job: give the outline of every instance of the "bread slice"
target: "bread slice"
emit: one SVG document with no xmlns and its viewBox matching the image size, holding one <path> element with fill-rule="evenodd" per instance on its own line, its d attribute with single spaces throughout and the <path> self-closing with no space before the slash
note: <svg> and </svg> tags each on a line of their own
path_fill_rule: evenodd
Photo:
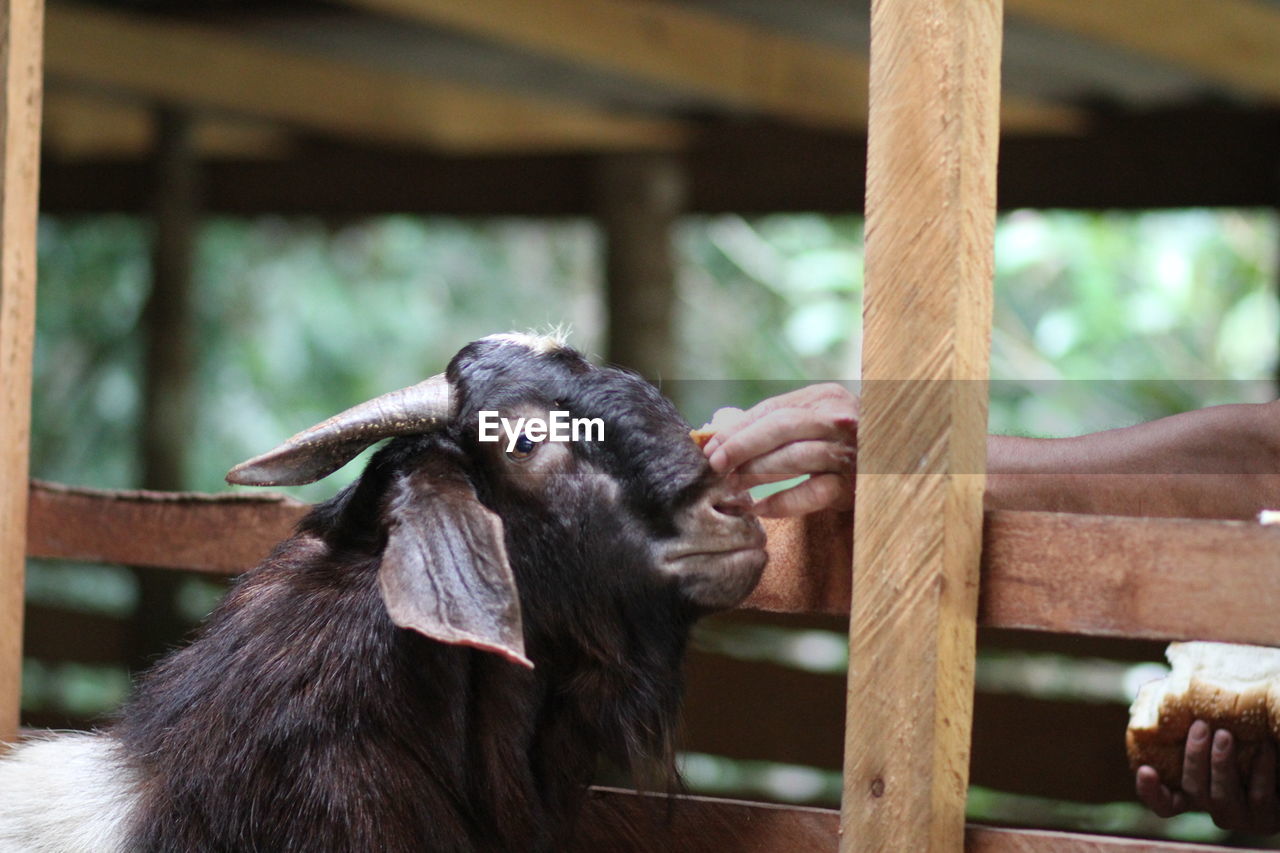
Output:
<svg viewBox="0 0 1280 853">
<path fill-rule="evenodd" d="M 701 448 L 705 447 L 708 441 L 719 431 L 741 419 L 745 414 L 742 409 L 734 407 L 723 407 L 714 413 L 711 421 L 696 429 L 689 432 L 690 438 Z"/>
<path fill-rule="evenodd" d="M 1155 768 L 1166 786 L 1180 788 L 1186 735 L 1193 721 L 1206 720 L 1214 729 L 1225 728 L 1232 732 L 1237 742 L 1236 756 L 1243 771 L 1251 765 L 1260 744 L 1268 738 L 1280 740 L 1280 649 L 1264 647 L 1206 642 L 1171 643 L 1166 654 L 1172 670 L 1167 677 L 1142 685 L 1131 707 L 1126 743 L 1131 768 L 1146 764 Z"/>
</svg>

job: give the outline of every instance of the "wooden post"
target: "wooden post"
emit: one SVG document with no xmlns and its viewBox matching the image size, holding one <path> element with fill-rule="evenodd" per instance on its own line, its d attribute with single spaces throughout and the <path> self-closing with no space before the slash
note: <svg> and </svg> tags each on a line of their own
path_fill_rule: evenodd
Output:
<svg viewBox="0 0 1280 853">
<path fill-rule="evenodd" d="M 0 4 L 0 124 L 3 128 L 3 148 L 0 172 L 0 360 L 0 743 L 16 738 L 21 680 L 21 648 L 28 484 L 32 353 L 33 349 L 36 270 L 36 244 L 42 80 L 43 6 L 42 0 L 6 0 Z"/>
<path fill-rule="evenodd" d="M 859 444 L 841 850 L 962 850 L 972 710 L 978 573 L 981 542 L 998 118 L 1001 3 L 997 0 L 873 0 L 872 19 L 862 403 Z"/>
<path fill-rule="evenodd" d="M 676 367 L 674 334 L 675 292 L 675 261 L 671 232 L 686 202 L 685 173 L 677 159 L 664 154 L 618 154 L 602 158 L 596 178 L 597 205 L 605 236 L 606 264 L 607 361 L 632 368 L 652 380 L 673 379 Z"/>
<path fill-rule="evenodd" d="M 193 121 L 184 111 L 161 106 L 154 113 L 152 281 L 143 317 L 146 341 L 143 375 L 139 454 L 142 469 L 141 486 L 149 490 L 178 491 L 189 487 L 186 457 L 195 427 L 195 354 L 192 282 L 201 204 L 200 172 L 193 139 Z M 163 569 L 134 568 L 140 591 L 132 628 L 129 667 L 138 672 L 180 641 L 191 626 L 181 617 L 177 597 L 183 578 Z"/>
</svg>

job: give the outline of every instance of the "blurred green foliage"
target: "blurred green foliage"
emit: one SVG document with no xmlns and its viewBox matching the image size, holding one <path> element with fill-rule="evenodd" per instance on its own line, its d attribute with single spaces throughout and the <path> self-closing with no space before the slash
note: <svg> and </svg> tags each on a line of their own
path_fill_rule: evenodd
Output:
<svg viewBox="0 0 1280 853">
<path fill-rule="evenodd" d="M 575 345 L 597 355 L 603 349 L 600 238 L 589 222 L 485 221 L 388 217 L 334 228 L 312 220 L 212 220 L 202 229 L 196 274 L 199 425 L 192 435 L 191 489 L 218 490 L 228 466 L 353 403 L 436 372 L 461 343 L 497 330 L 568 325 Z M 992 430 L 1033 434 L 1064 434 L 1114 426 L 1229 399 L 1270 395 L 1280 332 L 1280 314 L 1273 291 L 1280 240 L 1273 212 L 1187 211 L 1138 215 L 1019 211 L 1002 218 L 996 241 L 996 301 L 992 353 Z M 862 243 L 860 218 L 782 215 L 750 220 L 732 216 L 689 219 L 677 233 L 681 257 L 678 335 L 681 380 L 719 380 L 715 404 L 751 402 L 803 381 L 856 379 L 860 341 Z M 42 220 L 32 462 L 34 476 L 85 485 L 126 488 L 136 482 L 140 315 L 149 281 L 147 224 L 124 216 Z M 311 500 L 334 491 L 328 482 L 298 491 Z"/>
</svg>

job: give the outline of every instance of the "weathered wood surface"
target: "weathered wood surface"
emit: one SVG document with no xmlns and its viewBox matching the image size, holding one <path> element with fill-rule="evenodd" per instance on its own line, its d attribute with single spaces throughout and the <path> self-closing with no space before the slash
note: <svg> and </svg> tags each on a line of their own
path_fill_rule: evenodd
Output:
<svg viewBox="0 0 1280 853">
<path fill-rule="evenodd" d="M 1170 519 L 1146 519 L 995 510 L 986 514 L 980 620 L 985 626 L 1148 639 L 1205 639 L 1280 645 L 1280 627 L 1273 618 L 1280 604 L 1280 529 L 1243 522 Z M 35 482 L 30 489 L 29 556 L 160 567 L 232 575 L 253 566 L 289 534 L 308 506 L 277 495 L 218 495 L 103 491 Z M 848 614 L 852 539 L 849 514 L 822 513 L 800 519 L 768 520 L 770 563 L 759 586 L 743 608 L 777 613 Z"/>
<path fill-rule="evenodd" d="M 48 12 L 48 70 L 52 79 L 181 105 L 191 109 L 208 108 L 361 139 L 420 145 L 456 152 L 511 150 L 583 149 L 602 150 L 679 146 L 687 135 L 683 126 L 676 121 L 619 116 L 576 103 L 497 92 L 273 46 L 225 29 L 110 11 L 86 6 L 56 6 Z"/>
<path fill-rule="evenodd" d="M 1035 23 L 1091 39 L 1191 71 L 1241 92 L 1275 101 L 1280 98 L 1280 11 L 1274 4 L 1252 0 L 1217 0 L 1209 4 L 1198 0 L 1125 0 L 1117 3 L 1104 0 L 1005 0 L 1008 13 Z"/>
<path fill-rule="evenodd" d="M 819 853 L 830 853 L 837 844 L 838 814 L 831 810 L 758 804 L 739 801 L 687 796 L 671 798 L 603 788 L 593 789 L 579 822 L 577 836 L 566 853 L 655 853 L 662 850 L 671 853 Z"/>
<path fill-rule="evenodd" d="M 759 661 L 744 661 L 694 651 L 688 658 L 682 747 L 691 751 L 746 760 L 763 760 L 831 770 L 840 769 L 843 751 L 844 691 L 841 676 L 808 672 Z M 1119 703 L 1063 701 L 979 690 L 975 695 L 970 783 L 998 790 L 1077 802 L 1095 803 L 1133 801 L 1134 781 L 1127 764 L 1123 741 L 1128 718 L 1127 706 Z"/>
<path fill-rule="evenodd" d="M 595 788 L 579 821 L 578 835 L 568 853 L 650 853 L 657 850 L 672 853 L 829 853 L 840 843 L 839 814 L 831 810 L 758 804 L 738 801 L 687 796 L 668 798 L 606 788 Z M 965 827 L 956 847 L 974 853 L 1208 853 L 1229 848 L 1191 844 L 1028 829 L 997 828 L 971 824 Z"/>
<path fill-rule="evenodd" d="M 968 776 L 986 441 L 988 359 L 990 340 L 1002 25 L 1000 0 L 873 0 L 867 170 L 864 324 L 851 620 L 841 850 L 955 850 L 961 847 Z"/>
<path fill-rule="evenodd" d="M 400 212 L 439 216 L 592 216 L 596 210 L 590 180 L 595 153 L 451 157 L 420 150 L 387 150 L 362 144 L 312 141 L 285 147 L 282 133 L 264 135 L 259 128 L 209 124 L 200 125 L 201 152 L 218 156 L 206 163 L 207 210 L 224 215 L 296 214 L 342 218 Z M 1227 206 L 1274 206 L 1280 188 L 1280 111 L 1212 103 L 1092 118 L 1086 133 L 1002 137 L 998 205 L 1003 209 L 1049 207 L 1146 209 L 1156 207 Z M 690 213 L 771 214 L 788 211 L 858 214 L 863 208 L 866 136 L 746 120 L 703 129 L 685 150 Z M 147 210 L 149 169 L 137 160 L 117 159 L 110 149 L 142 150 L 143 114 L 121 118 L 114 110 L 100 119 L 77 107 L 71 120 L 80 130 L 50 127 L 50 144 L 72 135 L 64 158 L 61 148 L 46 149 L 42 209 L 53 213 L 140 212 Z M 71 159 L 78 152 L 88 155 L 107 147 L 91 160 Z M 109 124 L 109 132 L 90 134 L 97 123 Z"/>
<path fill-rule="evenodd" d="M 988 515 L 985 532 L 983 585 L 980 612 L 983 624 L 1064 632 L 1158 639 L 1207 639 L 1280 646 L 1280 530 L 1248 522 L 1171 519 L 1138 519 L 1046 513 L 995 512 Z"/>
<path fill-rule="evenodd" d="M 12 739 L 17 729 L 21 671 L 21 644 L 25 538 L 27 526 L 27 483 L 36 275 L 36 238 L 42 87 L 43 3 L 39 0 L 7 0 L 0 5 L 0 125 L 3 129 L 0 174 L 0 742 Z"/>
<path fill-rule="evenodd" d="M 31 485 L 28 554 L 34 556 L 234 574 L 253 566 L 269 553 L 272 547 L 288 534 L 307 509 L 306 505 L 278 495 L 213 495 L 135 491 L 114 492 L 70 487 L 38 482 Z"/>
<path fill-rule="evenodd" d="M 868 65 L 864 54 L 685 4 L 655 0 L 543 0 L 535 5 L 519 0 L 347 0 L 349 5 L 460 31 L 542 54 L 564 62 L 679 88 L 715 101 L 803 123 L 836 128 L 854 128 L 866 126 Z M 1083 117 L 1072 108 L 1016 95 L 1004 106 L 1003 123 L 1009 130 L 1036 131 L 1074 129 L 1083 125 Z"/>
</svg>

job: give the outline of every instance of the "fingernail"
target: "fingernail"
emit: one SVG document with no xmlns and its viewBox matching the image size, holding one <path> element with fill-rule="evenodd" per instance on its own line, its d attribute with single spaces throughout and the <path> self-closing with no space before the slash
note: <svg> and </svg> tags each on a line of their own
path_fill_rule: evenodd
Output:
<svg viewBox="0 0 1280 853">
<path fill-rule="evenodd" d="M 709 458 L 709 463 L 713 471 L 721 474 L 727 466 L 727 454 L 718 448 Z"/>
<path fill-rule="evenodd" d="M 1225 729 L 1220 729 L 1215 733 L 1214 742 L 1214 749 L 1221 751 L 1225 751 L 1231 747 L 1231 733 Z"/>
<path fill-rule="evenodd" d="M 1200 720 L 1196 720 L 1189 729 L 1188 738 L 1197 741 L 1203 741 L 1208 738 L 1209 730 L 1209 725 L 1204 721 Z"/>
</svg>

